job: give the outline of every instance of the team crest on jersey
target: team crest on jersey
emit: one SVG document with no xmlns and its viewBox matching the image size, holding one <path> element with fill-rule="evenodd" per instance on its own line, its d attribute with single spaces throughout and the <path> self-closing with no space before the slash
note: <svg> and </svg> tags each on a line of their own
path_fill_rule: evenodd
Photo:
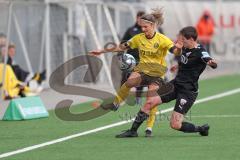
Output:
<svg viewBox="0 0 240 160">
<path fill-rule="evenodd" d="M 157 43 L 156 44 L 155 42 L 154 47 L 156 50 L 159 46 L 159 44 Z"/>
</svg>

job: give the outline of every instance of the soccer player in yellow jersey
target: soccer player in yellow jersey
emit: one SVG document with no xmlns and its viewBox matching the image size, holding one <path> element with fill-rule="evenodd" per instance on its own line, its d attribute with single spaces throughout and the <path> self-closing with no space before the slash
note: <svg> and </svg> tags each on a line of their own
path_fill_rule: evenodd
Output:
<svg viewBox="0 0 240 160">
<path fill-rule="evenodd" d="M 174 46 L 173 42 L 169 38 L 157 32 L 156 31 L 157 26 L 163 24 L 163 14 L 162 9 L 153 9 L 153 12 L 150 14 L 146 14 L 141 17 L 140 23 L 143 33 L 138 34 L 125 43 L 119 45 L 111 52 L 121 52 L 130 48 L 137 48 L 139 51 L 140 62 L 135 68 L 125 83 L 121 87 L 112 103 L 104 104 L 100 106 L 104 109 L 109 109 L 115 111 L 119 108 L 120 104 L 124 101 L 128 94 L 131 88 L 141 85 L 148 85 L 147 100 L 150 95 L 149 94 L 152 90 L 156 90 L 164 83 L 163 78 L 167 70 L 165 58 L 169 50 L 173 54 L 180 54 L 182 45 L 177 42 Z M 103 48 L 102 50 L 97 50 L 89 52 L 95 55 L 100 55 L 109 51 Z M 151 128 L 153 124 L 156 111 L 156 107 L 152 107 L 155 109 L 151 111 L 153 118 L 150 117 Z"/>
</svg>

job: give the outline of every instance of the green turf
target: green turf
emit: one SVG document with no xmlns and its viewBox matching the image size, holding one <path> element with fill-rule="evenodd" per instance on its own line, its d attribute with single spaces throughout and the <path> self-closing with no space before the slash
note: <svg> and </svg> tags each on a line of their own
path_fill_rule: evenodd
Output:
<svg viewBox="0 0 240 160">
<path fill-rule="evenodd" d="M 211 126 L 210 137 L 202 137 L 195 134 L 185 134 L 173 130 L 169 128 L 169 123 L 167 119 L 158 120 L 154 128 L 154 138 L 144 138 L 144 125 L 139 131 L 140 137 L 132 139 L 115 139 L 114 135 L 129 127 L 130 123 L 128 124 L 87 135 L 63 142 L 24 153 L 18 154 L 5 159 L 25 160 L 28 159 L 34 160 L 47 159 L 55 160 L 64 159 L 86 159 L 90 160 L 113 159 L 129 159 L 133 160 L 146 159 L 197 159 L 209 159 L 213 160 L 222 159 L 239 159 L 240 137 L 240 117 L 230 117 L 226 118 L 220 117 L 211 118 L 198 117 L 194 118 L 194 116 L 219 115 L 240 115 L 240 108 L 238 98 L 240 99 L 240 93 L 226 97 L 195 105 L 192 109 L 188 119 L 197 124 L 201 124 L 208 122 Z M 122 120 L 123 115 L 134 115 L 139 108 L 131 106 L 124 106 L 117 112 L 113 113 L 109 113 L 99 118 L 90 121 L 82 122 L 69 122 L 58 119 L 53 112 L 50 112 L 50 117 L 45 119 L 40 119 L 36 120 L 11 122 L 0 121 L 0 154 L 48 141 L 99 127 L 117 122 Z M 240 87 L 240 75 L 230 76 L 201 81 L 199 99 Z M 73 113 L 81 112 L 89 109 L 86 104 L 82 104 L 72 109 Z M 161 109 L 171 107 L 173 103 L 159 107 Z"/>
</svg>

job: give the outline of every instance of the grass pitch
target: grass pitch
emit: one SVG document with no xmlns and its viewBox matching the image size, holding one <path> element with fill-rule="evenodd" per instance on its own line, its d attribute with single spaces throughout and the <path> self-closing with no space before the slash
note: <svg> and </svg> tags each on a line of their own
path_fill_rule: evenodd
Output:
<svg viewBox="0 0 240 160">
<path fill-rule="evenodd" d="M 197 134 L 186 134 L 172 130 L 169 126 L 169 122 L 167 117 L 168 113 L 157 119 L 153 130 L 154 136 L 150 138 L 144 138 L 145 123 L 140 129 L 138 138 L 124 139 L 116 139 L 115 135 L 130 127 L 131 123 L 115 127 L 90 134 L 78 137 L 62 142 L 39 148 L 7 157 L 2 159 L 19 160 L 41 160 L 45 159 L 54 160 L 104 160 L 108 159 L 119 160 L 160 159 L 175 160 L 173 159 L 184 160 L 188 159 L 197 160 L 207 159 L 212 160 L 239 159 L 240 155 L 239 149 L 240 147 L 240 106 L 239 101 L 240 97 L 240 93 L 232 95 L 194 105 L 191 110 L 187 119 L 196 124 L 200 125 L 206 123 L 210 124 L 210 135 L 207 137 L 202 137 Z M 18 121 L 12 122 L 0 121 L 0 155 L 9 152 L 71 135 L 115 123 L 131 117 L 135 115 L 139 109 L 138 106 L 122 106 L 118 112 L 111 112 L 99 118 L 83 122 L 76 122 L 62 121 L 50 110 L 50 118 L 25 121 Z M 200 99 L 235 89 L 240 87 L 240 75 L 233 75 L 200 81 L 200 91 L 198 99 Z M 89 103 L 77 105 L 71 109 L 73 113 L 79 113 L 91 109 Z M 161 110 L 172 107 L 174 102 L 158 107 Z"/>
</svg>

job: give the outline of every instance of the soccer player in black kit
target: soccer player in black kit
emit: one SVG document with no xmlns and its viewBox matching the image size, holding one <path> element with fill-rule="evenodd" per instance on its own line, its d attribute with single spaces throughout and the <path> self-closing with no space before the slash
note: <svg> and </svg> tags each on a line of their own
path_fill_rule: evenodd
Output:
<svg viewBox="0 0 240 160">
<path fill-rule="evenodd" d="M 153 91 L 151 98 L 148 99 L 144 106 L 138 113 L 130 129 L 116 136 L 117 138 L 134 137 L 138 137 L 137 131 L 141 124 L 148 118 L 150 109 L 160 104 L 169 102 L 176 99 L 174 110 L 171 116 L 170 125 L 173 129 L 187 133 L 192 133 L 196 132 L 203 136 L 208 136 L 210 126 L 207 124 L 201 126 L 197 126 L 189 122 L 184 121 L 184 116 L 189 110 L 194 103 L 197 97 L 198 93 L 198 83 L 199 77 L 208 64 L 213 69 L 217 68 L 217 62 L 211 58 L 208 53 L 201 45 L 197 43 L 197 32 L 195 28 L 191 26 L 189 26 L 180 30 L 178 38 L 178 43 L 181 42 L 182 46 L 181 60 L 179 63 L 178 72 L 175 79 L 159 87 L 158 91 Z"/>
</svg>

